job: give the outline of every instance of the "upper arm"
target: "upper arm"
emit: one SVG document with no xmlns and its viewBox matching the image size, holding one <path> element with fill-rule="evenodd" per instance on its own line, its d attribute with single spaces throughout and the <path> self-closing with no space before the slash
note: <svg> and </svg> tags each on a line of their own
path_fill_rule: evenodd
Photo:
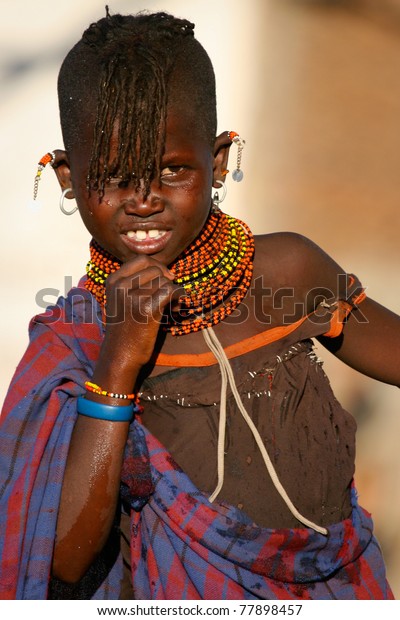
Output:
<svg viewBox="0 0 400 620">
<path fill-rule="evenodd" d="M 278 233 L 269 237 L 266 247 L 265 265 L 271 265 L 269 277 L 273 280 L 275 290 L 280 286 L 293 287 L 294 294 L 293 301 L 297 306 L 296 316 L 312 313 L 322 299 L 344 299 L 348 277 L 345 270 L 317 245 L 301 235 L 290 233 Z M 378 380 L 400 386 L 400 317 L 371 299 L 367 298 L 351 312 L 344 324 L 342 334 L 334 339 L 322 336 L 318 338 L 323 346 L 348 365 L 365 374 Z"/>
</svg>

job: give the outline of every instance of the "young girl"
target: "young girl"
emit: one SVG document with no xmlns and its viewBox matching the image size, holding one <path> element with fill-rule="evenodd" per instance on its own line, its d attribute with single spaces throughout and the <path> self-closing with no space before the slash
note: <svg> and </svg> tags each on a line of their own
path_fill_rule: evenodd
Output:
<svg viewBox="0 0 400 620">
<path fill-rule="evenodd" d="M 45 164 L 51 162 L 62 189 L 61 209 L 71 214 L 67 199 L 74 198 L 92 239 L 86 277 L 55 305 L 32 320 L 29 346 L 10 387 L 1 420 L 0 491 L 1 554 L 0 598 L 272 599 L 392 599 L 370 516 L 358 504 L 353 483 L 355 422 L 334 397 L 311 345 L 314 337 L 346 363 L 369 376 L 400 386 L 400 318 L 365 296 L 356 276 L 348 275 L 316 245 L 299 235 L 284 233 L 254 237 L 246 225 L 220 211 L 229 166 L 240 181 L 243 139 L 231 129 L 217 136 L 214 74 L 209 58 L 194 36 L 192 24 L 163 13 L 130 16 L 110 15 L 91 25 L 67 56 L 59 74 L 59 105 L 65 149 L 51 152 L 40 161 L 35 189 Z"/>
</svg>

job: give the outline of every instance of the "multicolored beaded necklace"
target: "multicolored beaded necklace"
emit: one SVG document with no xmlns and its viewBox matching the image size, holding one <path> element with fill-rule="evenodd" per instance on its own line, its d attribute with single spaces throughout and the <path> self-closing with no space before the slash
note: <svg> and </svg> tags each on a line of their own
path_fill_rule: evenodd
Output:
<svg viewBox="0 0 400 620">
<path fill-rule="evenodd" d="M 234 311 L 243 300 L 251 283 L 253 269 L 254 237 L 246 224 L 217 209 L 212 211 L 204 227 L 199 235 L 190 245 L 168 268 L 175 274 L 174 283 L 183 287 L 185 294 L 181 296 L 179 310 L 167 315 L 163 328 L 175 335 L 182 335 L 198 331 L 217 324 Z M 120 268 L 121 262 L 100 247 L 93 239 L 90 245 L 90 259 L 87 265 L 87 279 L 84 285 L 94 296 L 101 305 L 105 306 L 105 284 L 107 276 Z"/>
</svg>

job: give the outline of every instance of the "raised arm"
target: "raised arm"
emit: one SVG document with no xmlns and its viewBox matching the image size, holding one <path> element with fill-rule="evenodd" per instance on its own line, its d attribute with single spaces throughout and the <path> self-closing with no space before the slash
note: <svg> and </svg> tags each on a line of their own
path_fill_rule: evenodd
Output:
<svg viewBox="0 0 400 620">
<path fill-rule="evenodd" d="M 57 535 L 54 553 L 53 573 L 58 579 L 71 583 L 79 581 L 102 549 L 108 538 L 116 512 L 120 485 L 120 476 L 124 450 L 130 422 L 109 421 L 78 415 L 70 446 L 63 485 L 57 527 Z M 153 259 L 143 256 L 124 264 L 119 271 L 108 278 L 106 291 L 108 315 L 105 336 L 92 379 L 94 383 L 110 391 L 122 394 L 130 394 L 135 385 L 140 369 L 148 362 L 153 352 L 163 310 L 172 298 L 175 288 L 172 284 L 172 277 L 168 269 Z M 86 399 L 118 407 L 126 405 L 127 400 L 110 398 L 88 392 Z"/>
</svg>

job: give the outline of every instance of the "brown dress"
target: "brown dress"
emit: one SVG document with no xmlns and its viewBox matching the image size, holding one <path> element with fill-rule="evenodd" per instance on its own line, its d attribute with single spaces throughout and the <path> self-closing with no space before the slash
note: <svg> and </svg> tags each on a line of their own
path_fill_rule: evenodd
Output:
<svg viewBox="0 0 400 620">
<path fill-rule="evenodd" d="M 270 330 L 226 348 L 241 400 L 260 434 L 279 479 L 292 502 L 301 514 L 320 526 L 326 526 L 349 517 L 351 511 L 349 491 L 354 472 L 356 423 L 353 417 L 345 411 L 335 397 L 321 364 L 314 352 L 311 338 L 322 334 L 336 336 L 340 334 L 343 320 L 353 307 L 349 303 L 339 301 L 328 311 L 317 312 L 289 326 Z M 217 485 L 217 450 L 221 389 L 221 371 L 212 353 L 197 355 L 159 355 L 158 366 L 165 366 L 165 371 L 146 379 L 142 385 L 143 424 L 163 443 L 174 459 L 199 489 L 211 494 Z M 270 528 L 296 528 L 302 526 L 289 510 L 274 486 L 249 427 L 242 416 L 228 386 L 223 486 L 216 500 L 240 507 L 257 525 Z M 123 514 L 121 524 L 123 535 L 121 543 L 126 568 L 125 591 L 121 598 L 134 598 L 129 586 L 129 518 Z"/>
<path fill-rule="evenodd" d="M 303 515 L 320 525 L 325 526 L 348 517 L 350 513 L 349 486 L 353 477 L 355 453 L 354 441 L 356 426 L 354 419 L 344 410 L 334 396 L 326 376 L 313 351 L 311 340 L 304 340 L 271 356 L 268 345 L 230 360 L 241 399 L 259 432 L 280 480 L 293 503 Z M 217 484 L 217 448 L 221 377 L 217 364 L 209 367 L 176 368 L 145 381 L 141 397 L 144 408 L 143 423 L 166 447 L 176 461 L 199 489 L 211 494 Z M 255 441 L 228 387 L 224 469 L 224 483 L 217 500 L 238 506 L 259 525 L 270 528 L 299 527 L 299 522 L 290 512 L 274 486 Z"/>
</svg>

